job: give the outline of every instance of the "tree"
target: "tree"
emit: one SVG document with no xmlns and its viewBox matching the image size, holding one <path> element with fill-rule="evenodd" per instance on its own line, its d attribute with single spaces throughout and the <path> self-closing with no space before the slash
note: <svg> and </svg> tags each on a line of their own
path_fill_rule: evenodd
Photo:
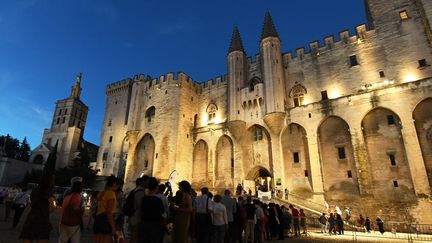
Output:
<svg viewBox="0 0 432 243">
<path fill-rule="evenodd" d="M 21 143 L 17 157 L 17 159 L 21 160 L 22 161 L 28 162 L 30 157 L 30 146 L 27 141 L 26 137 L 24 137 L 23 141 Z"/>
<path fill-rule="evenodd" d="M 19 140 L 12 137 L 8 134 L 5 136 L 0 136 L 0 146 L 4 146 L 6 157 L 11 158 L 17 158 L 19 152 L 20 144 Z"/>
</svg>

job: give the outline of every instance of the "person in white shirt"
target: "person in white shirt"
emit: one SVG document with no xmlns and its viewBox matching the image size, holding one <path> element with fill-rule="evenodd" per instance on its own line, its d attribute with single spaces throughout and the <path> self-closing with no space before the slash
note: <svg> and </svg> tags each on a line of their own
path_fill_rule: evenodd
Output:
<svg viewBox="0 0 432 243">
<path fill-rule="evenodd" d="M 217 194 L 214 198 L 214 202 L 212 214 L 213 232 L 213 243 L 224 243 L 225 233 L 228 229 L 228 220 L 226 208 L 221 202 L 221 196 Z"/>
<path fill-rule="evenodd" d="M 210 243 L 210 237 L 212 225 L 211 213 L 213 209 L 213 201 L 208 197 L 209 192 L 207 187 L 203 187 L 201 190 L 201 195 L 196 198 L 195 201 L 194 207 L 196 223 L 196 232 L 197 242 L 204 243 Z"/>
</svg>

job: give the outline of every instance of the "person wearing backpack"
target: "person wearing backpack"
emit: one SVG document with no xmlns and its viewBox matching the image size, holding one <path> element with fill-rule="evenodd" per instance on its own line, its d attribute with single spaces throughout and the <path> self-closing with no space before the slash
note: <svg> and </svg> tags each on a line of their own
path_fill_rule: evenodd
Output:
<svg viewBox="0 0 432 243">
<path fill-rule="evenodd" d="M 130 226 L 130 229 L 132 233 L 130 243 L 134 243 L 138 241 L 138 234 L 139 232 L 138 227 L 141 221 L 141 210 L 140 210 L 143 197 L 145 196 L 145 185 L 148 179 L 148 176 L 144 176 L 136 179 L 136 188 L 129 192 L 128 196 L 127 196 L 125 204 L 123 206 L 123 211 L 124 215 L 128 217 L 128 221 Z"/>
<path fill-rule="evenodd" d="M 84 211 L 84 207 L 82 207 L 81 200 L 81 194 L 83 187 L 81 181 L 76 181 L 72 186 L 69 194 L 65 196 L 62 206 L 62 212 L 60 220 L 59 231 L 59 243 L 66 243 L 70 241 L 72 243 L 80 243 L 81 224 Z"/>
<path fill-rule="evenodd" d="M 325 214 L 327 213 L 322 213 L 322 214 L 319 219 L 319 221 L 321 225 L 321 233 L 327 233 L 327 229 L 328 221 L 329 217 Z"/>
</svg>

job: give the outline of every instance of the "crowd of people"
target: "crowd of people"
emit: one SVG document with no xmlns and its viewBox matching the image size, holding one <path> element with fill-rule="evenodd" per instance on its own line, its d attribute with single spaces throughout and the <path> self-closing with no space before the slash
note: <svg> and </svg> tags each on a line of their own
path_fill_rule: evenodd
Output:
<svg viewBox="0 0 432 243">
<path fill-rule="evenodd" d="M 231 196 L 231 190 L 226 190 L 222 193 L 214 195 L 205 187 L 201 188 L 199 193 L 195 192 L 188 181 L 181 181 L 178 185 L 179 190 L 174 194 L 169 183 L 162 184 L 154 177 L 143 176 L 136 179 L 135 188 L 124 195 L 123 190 L 123 180 L 110 175 L 106 180 L 104 191 L 94 192 L 91 198 L 90 219 L 86 225 L 93 230 L 93 242 L 97 243 L 126 242 L 149 242 L 153 243 L 171 242 L 176 243 L 197 242 L 201 243 L 244 242 L 263 242 L 267 240 L 283 240 L 288 236 L 299 236 L 307 233 L 306 215 L 303 209 L 298 209 L 291 205 L 287 207 L 273 203 L 266 203 L 237 188 L 235 197 Z M 83 218 L 86 203 L 83 194 L 83 183 L 81 178 L 74 178 L 71 182 L 71 188 L 65 192 L 61 202 L 61 217 L 56 225 L 51 225 L 49 214 L 56 209 L 56 201 L 52 194 L 53 186 L 53 175 L 45 175 L 36 189 L 29 194 L 25 189 L 21 190 L 16 187 L 9 188 L 7 192 L 3 194 L 6 207 L 5 221 L 9 215 L 11 210 L 15 210 L 13 224 L 13 228 L 16 226 L 26 206 L 31 203 L 31 208 L 24 222 L 19 238 L 25 243 L 34 241 L 47 243 L 53 227 L 58 227 L 59 237 L 58 243 L 76 243 L 81 242 L 81 232 L 84 227 Z M 319 219 L 322 226 L 321 233 L 344 234 L 344 221 L 349 223 L 351 216 L 349 209 L 345 208 L 343 220 L 341 209 L 337 208 L 332 212 L 323 213 Z M 356 224 L 365 228 L 366 232 L 371 232 L 371 223 L 368 217 L 364 218 L 361 214 Z M 380 232 L 384 233 L 383 221 L 378 216 L 376 223 Z"/>
</svg>

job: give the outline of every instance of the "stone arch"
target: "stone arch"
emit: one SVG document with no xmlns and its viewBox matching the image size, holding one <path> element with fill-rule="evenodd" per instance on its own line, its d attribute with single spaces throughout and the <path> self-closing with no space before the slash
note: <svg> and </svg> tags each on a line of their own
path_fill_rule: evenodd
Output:
<svg viewBox="0 0 432 243">
<path fill-rule="evenodd" d="M 137 177 L 138 176 L 142 173 L 146 174 L 151 176 L 153 173 L 154 164 L 155 152 L 155 141 L 152 135 L 148 133 L 146 133 L 137 145 L 135 155 L 135 164 L 137 165 L 137 169 L 136 173 L 138 173 Z"/>
<path fill-rule="evenodd" d="M 338 116 L 327 116 L 321 123 L 318 128 L 318 140 L 323 177 L 324 189 L 330 198 L 339 198 L 350 197 L 350 194 L 357 194 L 359 193 L 357 176 L 354 158 L 353 148 L 349 126 L 347 122 Z"/>
<path fill-rule="evenodd" d="M 270 169 L 272 171 L 271 137 L 269 133 L 266 128 L 257 124 L 255 124 L 248 128 L 248 132 L 247 136 L 250 146 L 247 155 L 248 159 L 244 161 L 250 161 L 246 168 L 250 168 L 256 166 L 263 166 Z"/>
<path fill-rule="evenodd" d="M 427 97 L 429 98 L 424 99 L 419 103 L 415 106 L 413 113 L 413 117 L 417 133 L 417 135 L 420 145 L 426 170 L 429 180 L 429 185 L 432 185 L 432 112 L 431 114 L 432 106 L 432 97 Z"/>
<path fill-rule="evenodd" d="M 193 162 L 192 175 L 193 183 L 198 186 L 209 186 L 207 185 L 208 179 L 208 155 L 209 151 L 207 143 L 203 140 L 199 140 L 195 145 L 194 147 L 193 154 Z"/>
<path fill-rule="evenodd" d="M 402 128 L 399 116 L 394 112 L 386 108 L 381 107 L 377 107 L 368 112 L 363 118 L 361 123 L 363 135 L 368 155 L 370 172 L 372 179 L 374 194 L 389 198 L 394 198 L 394 192 L 403 192 L 399 195 L 403 197 L 411 195 L 409 192 L 413 192 L 413 187 L 403 139 L 401 130 Z M 393 181 L 396 181 L 401 190 L 394 190 L 394 186 Z"/>
<path fill-rule="evenodd" d="M 152 106 L 148 108 L 145 113 L 145 118 L 146 118 L 148 122 L 150 122 L 154 119 L 156 111 L 155 106 Z"/>
<path fill-rule="evenodd" d="M 305 129 L 300 125 L 296 123 L 290 123 L 282 133 L 281 140 L 283 155 L 285 173 L 284 175 L 287 180 L 288 186 L 290 191 L 301 190 L 301 191 L 306 190 L 311 191 L 311 171 L 310 166 L 309 151 L 307 139 L 307 134 Z"/>
<path fill-rule="evenodd" d="M 234 168 L 234 154 L 233 143 L 230 137 L 224 135 L 220 137 L 216 146 L 216 166 L 215 170 L 216 184 L 220 182 L 227 188 L 233 188 Z"/>
<path fill-rule="evenodd" d="M 430 186 L 432 187 L 432 96 L 421 101 L 415 108 L 413 112 L 413 119 L 415 123 L 416 130 L 418 138 L 422 153 L 423 158 L 429 181 Z"/>
<path fill-rule="evenodd" d="M 43 164 L 44 162 L 44 157 L 40 154 L 39 154 L 35 156 L 33 160 L 33 163 L 36 164 Z"/>
<path fill-rule="evenodd" d="M 259 177 L 273 177 L 273 176 L 268 169 L 262 166 L 256 166 L 252 168 L 251 168 L 245 178 L 247 180 L 254 180 Z"/>
<path fill-rule="evenodd" d="M 251 91 L 253 91 L 254 90 L 256 85 L 259 83 L 263 83 L 261 79 L 257 77 L 253 77 L 249 82 L 248 84 L 250 92 Z"/>
</svg>

